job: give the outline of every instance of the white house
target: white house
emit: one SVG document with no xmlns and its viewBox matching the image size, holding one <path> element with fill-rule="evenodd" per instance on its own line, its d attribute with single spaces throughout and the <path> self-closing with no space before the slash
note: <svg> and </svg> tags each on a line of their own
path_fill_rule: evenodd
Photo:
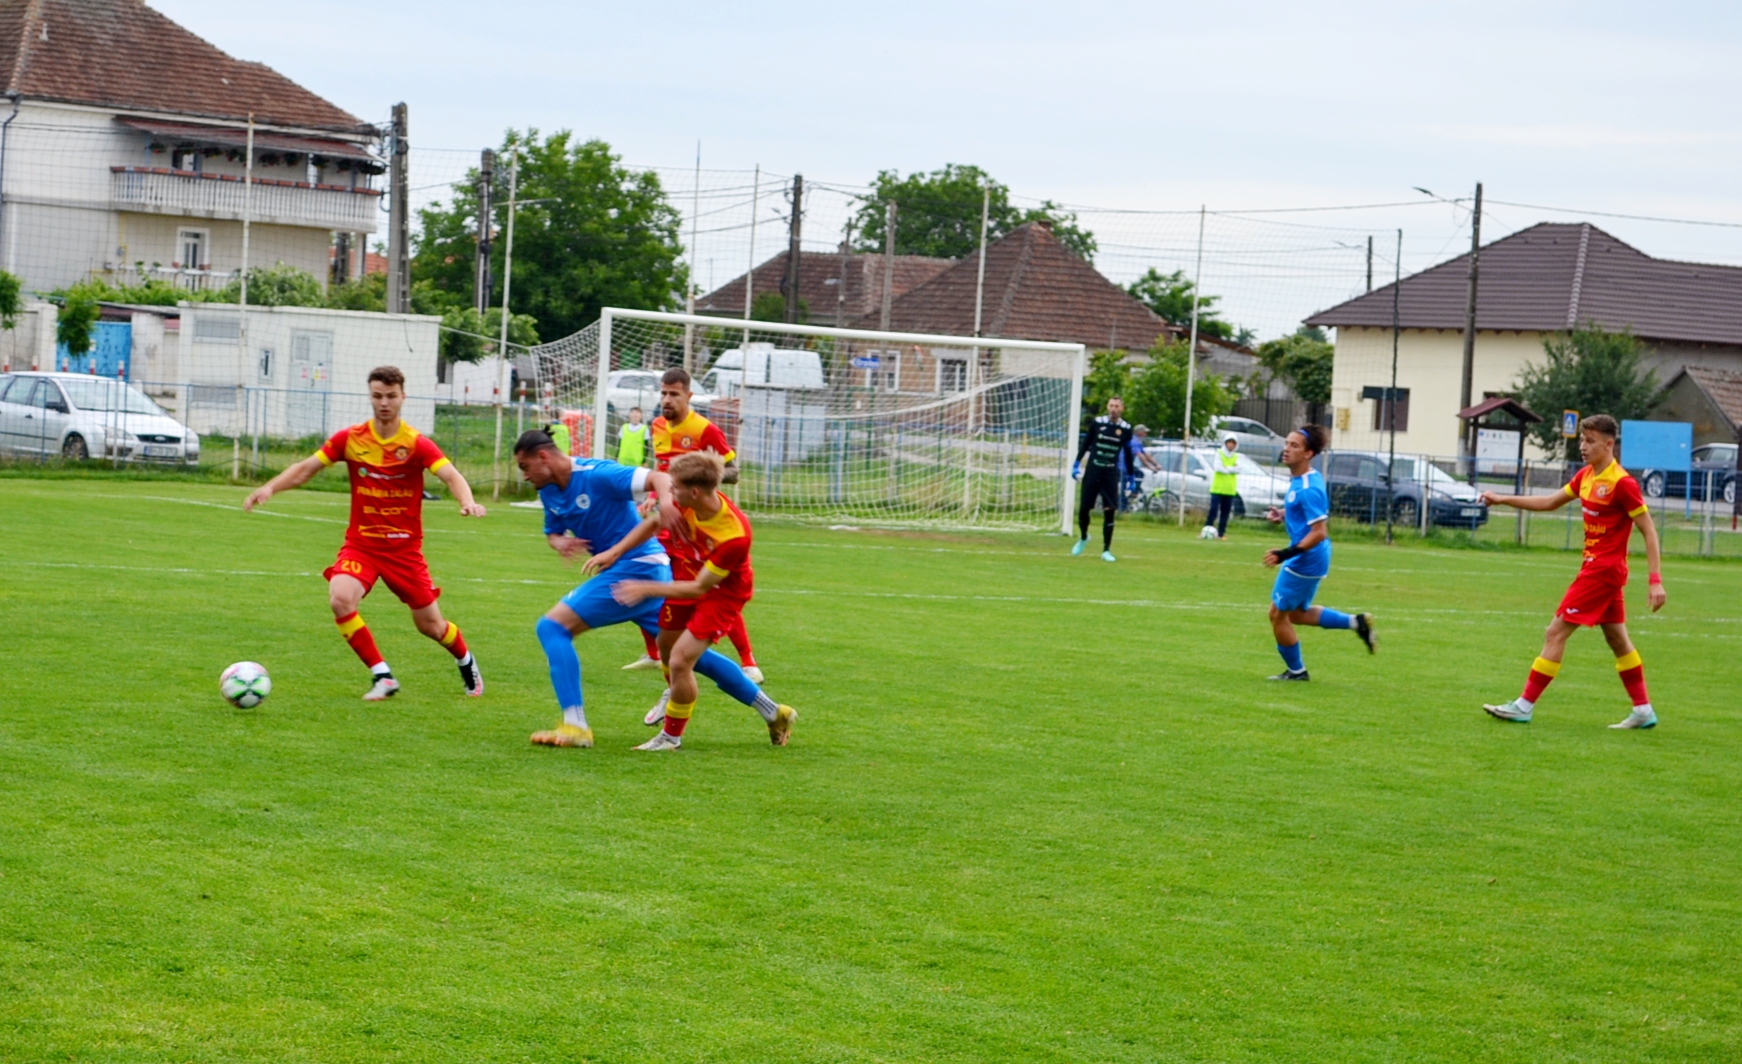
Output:
<svg viewBox="0 0 1742 1064">
<path fill-rule="evenodd" d="M 0 265 L 22 278 L 27 291 L 44 292 L 94 276 L 127 283 L 154 276 L 190 289 L 223 286 L 241 266 L 243 216 L 251 218 L 250 265 L 270 265 L 280 261 L 326 278 L 335 232 L 356 249 L 376 229 L 382 192 L 374 186 L 384 167 L 374 152 L 378 131 L 262 64 L 234 59 L 137 0 L 0 0 L 0 71 L 7 71 L 6 100 L 0 100 Z M 252 189 L 243 187 L 250 114 L 254 128 Z"/>
</svg>

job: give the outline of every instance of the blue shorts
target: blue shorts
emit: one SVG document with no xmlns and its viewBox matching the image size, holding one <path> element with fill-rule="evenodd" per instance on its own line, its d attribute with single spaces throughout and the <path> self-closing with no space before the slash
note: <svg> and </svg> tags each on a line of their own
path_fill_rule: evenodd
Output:
<svg viewBox="0 0 1742 1064">
<path fill-rule="evenodd" d="M 657 632 L 659 613 L 664 600 L 660 598 L 647 599 L 632 607 L 623 605 L 615 600 L 611 591 L 617 583 L 627 580 L 672 581 L 672 570 L 667 562 L 650 562 L 641 558 L 622 560 L 594 576 L 563 597 L 561 601 L 576 613 L 590 630 L 632 621 L 647 632 Z"/>
<path fill-rule="evenodd" d="M 1307 609 L 1311 606 L 1322 577 L 1308 577 L 1296 574 L 1285 566 L 1279 569 L 1273 586 L 1272 601 L 1275 608 L 1284 612 Z"/>
</svg>

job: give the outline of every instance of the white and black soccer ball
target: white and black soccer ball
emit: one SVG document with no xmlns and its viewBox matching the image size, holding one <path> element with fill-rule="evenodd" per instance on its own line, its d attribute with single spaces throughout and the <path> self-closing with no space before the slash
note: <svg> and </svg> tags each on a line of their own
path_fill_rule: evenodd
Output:
<svg viewBox="0 0 1742 1064">
<path fill-rule="evenodd" d="M 1214 525 L 1205 524 L 1200 533 L 1200 539 L 1208 540 L 1220 538 Z"/>
<path fill-rule="evenodd" d="M 251 709 L 261 704 L 270 693 L 272 686 L 270 678 L 264 667 L 253 661 L 244 661 L 233 664 L 223 671 L 220 680 L 220 692 L 227 701 L 238 708 Z"/>
</svg>

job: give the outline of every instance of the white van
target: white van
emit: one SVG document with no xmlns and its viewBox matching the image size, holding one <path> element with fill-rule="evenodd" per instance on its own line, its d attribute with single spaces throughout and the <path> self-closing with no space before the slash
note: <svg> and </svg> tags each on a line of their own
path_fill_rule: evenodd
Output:
<svg viewBox="0 0 1742 1064">
<path fill-rule="evenodd" d="M 700 390 L 720 398 L 739 398 L 744 383 L 790 389 L 821 390 L 826 387 L 820 353 L 799 349 L 776 348 L 772 343 L 753 342 L 743 347 L 725 350 L 702 377 Z"/>
</svg>

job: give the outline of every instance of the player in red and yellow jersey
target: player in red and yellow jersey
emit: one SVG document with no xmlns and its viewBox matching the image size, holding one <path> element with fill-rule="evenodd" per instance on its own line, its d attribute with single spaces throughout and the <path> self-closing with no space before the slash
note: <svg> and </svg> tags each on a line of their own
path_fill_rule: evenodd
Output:
<svg viewBox="0 0 1742 1064">
<path fill-rule="evenodd" d="M 659 649 L 667 671 L 670 698 L 662 713 L 661 732 L 637 749 L 650 751 L 677 750 L 698 697 L 697 672 L 710 677 L 729 695 L 757 710 L 767 725 L 773 745 L 786 746 L 797 711 L 770 698 L 738 666 L 709 648 L 731 630 L 754 593 L 754 581 L 750 558 L 752 534 L 749 519 L 718 490 L 725 468 L 719 456 L 706 451 L 679 455 L 669 464 L 673 498 L 683 522 L 672 531 L 679 550 L 667 550 L 673 561 L 673 582 L 622 581 L 612 591 L 621 604 L 632 606 L 648 598 L 665 598 L 659 620 Z M 652 535 L 659 520 L 652 514 L 624 542 L 631 545 Z"/>
<path fill-rule="evenodd" d="M 457 626 L 445 619 L 436 603 L 441 591 L 433 585 L 423 556 L 421 511 L 425 470 L 439 477 L 459 503 L 462 516 L 484 516 L 485 509 L 475 501 L 468 483 L 434 443 L 400 418 L 405 396 L 403 373 L 391 366 L 374 369 L 368 378 L 373 419 L 337 432 L 310 457 L 292 465 L 246 497 L 244 510 L 263 504 L 276 493 L 301 486 L 325 468 L 343 460 L 348 466 L 351 485 L 351 512 L 345 540 L 335 562 L 324 574 L 329 582 L 329 600 L 340 631 L 371 673 L 374 683 L 363 699 L 377 702 L 398 693 L 400 688 L 357 610 L 362 599 L 380 579 L 409 607 L 418 630 L 437 642 L 455 658 L 468 696 L 483 694 L 482 675 Z"/>
<path fill-rule="evenodd" d="M 1647 692 L 1641 658 L 1626 630 L 1624 592 L 1628 577 L 1627 552 L 1631 531 L 1637 526 L 1644 539 L 1648 569 L 1648 600 L 1654 613 L 1667 601 L 1661 578 L 1659 539 L 1638 484 L 1614 459 L 1619 428 L 1612 416 L 1596 415 L 1582 420 L 1579 449 L 1586 463 L 1564 488 L 1552 495 L 1510 496 L 1485 491 L 1482 498 L 1489 504 L 1536 511 L 1555 510 L 1578 498 L 1583 513 L 1585 534 L 1582 566 L 1549 627 L 1541 654 L 1533 664 L 1521 697 L 1504 704 L 1483 706 L 1488 713 L 1501 720 L 1528 723 L 1537 700 L 1559 672 L 1567 639 L 1581 626 L 1600 626 L 1616 660 L 1617 673 L 1633 702 L 1633 711 L 1612 729 L 1650 729 L 1658 723 Z"/>
<path fill-rule="evenodd" d="M 721 429 L 691 408 L 692 382 L 687 370 L 675 367 L 664 372 L 661 384 L 661 414 L 652 423 L 651 434 L 658 471 L 669 472 L 671 460 L 680 454 L 707 451 L 717 454 L 724 464 L 723 484 L 735 484 L 738 479 L 735 454 Z M 726 636 L 737 651 L 744 670 L 757 684 L 763 680 L 741 613 Z M 645 633 L 646 655 L 625 666 L 625 670 L 650 669 L 658 666 L 657 649 Z M 671 552 L 669 533 L 662 533 L 661 540 Z"/>
</svg>

